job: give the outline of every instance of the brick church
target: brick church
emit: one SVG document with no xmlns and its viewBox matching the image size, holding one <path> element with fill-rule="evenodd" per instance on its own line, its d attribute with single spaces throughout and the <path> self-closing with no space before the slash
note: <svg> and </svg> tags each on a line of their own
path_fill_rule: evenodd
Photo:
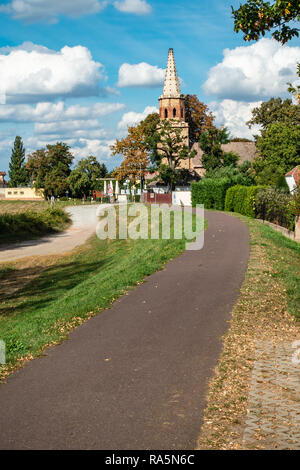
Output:
<svg viewBox="0 0 300 470">
<path fill-rule="evenodd" d="M 168 55 L 168 60 L 164 84 L 163 93 L 159 98 L 159 112 L 161 120 L 170 119 L 174 128 L 178 128 L 182 130 L 182 134 L 185 138 L 185 144 L 189 146 L 189 126 L 185 119 L 185 108 L 184 95 L 181 94 L 179 81 L 178 77 L 173 49 L 170 47 Z M 239 163 L 249 160 L 252 161 L 256 154 L 255 142 L 231 142 L 222 146 L 223 151 L 229 152 L 234 152 L 239 155 L 240 159 Z M 187 168 L 192 172 L 202 177 L 205 173 L 205 170 L 202 165 L 202 158 L 203 152 L 200 148 L 198 143 L 195 143 L 193 148 L 197 153 L 195 157 L 181 162 L 181 168 Z"/>
</svg>

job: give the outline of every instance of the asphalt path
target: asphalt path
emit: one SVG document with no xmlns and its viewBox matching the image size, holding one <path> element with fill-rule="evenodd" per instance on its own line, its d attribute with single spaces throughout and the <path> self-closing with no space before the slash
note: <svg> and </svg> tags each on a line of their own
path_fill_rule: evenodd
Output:
<svg viewBox="0 0 300 470">
<path fill-rule="evenodd" d="M 207 212 L 208 228 L 205 233 L 204 249 L 197 251 L 187 251 L 166 265 L 165 269 L 148 277 L 145 282 L 113 304 L 112 308 L 104 311 L 72 332 L 68 340 L 57 346 L 48 349 L 45 356 L 29 362 L 25 367 L 14 374 L 0 388 L 0 449 L 90 449 L 149 450 L 194 449 L 201 425 L 208 382 L 218 361 L 222 347 L 221 336 L 226 332 L 232 308 L 237 299 L 245 274 L 249 252 L 249 236 L 247 227 L 238 219 L 220 212 Z"/>
</svg>

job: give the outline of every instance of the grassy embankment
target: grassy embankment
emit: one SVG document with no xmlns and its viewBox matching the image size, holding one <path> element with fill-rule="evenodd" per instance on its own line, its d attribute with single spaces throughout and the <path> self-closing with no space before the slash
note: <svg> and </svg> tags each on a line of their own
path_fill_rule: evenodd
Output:
<svg viewBox="0 0 300 470">
<path fill-rule="evenodd" d="M 47 201 L 0 201 L 0 244 L 7 243 L 11 243 L 24 240 L 33 239 L 51 233 L 62 231 L 69 225 L 70 220 L 67 214 L 62 210 L 66 203 L 60 202 L 56 204 L 52 209 Z"/>
<path fill-rule="evenodd" d="M 0 265 L 0 301 L 0 339 L 5 341 L 7 350 L 7 365 L 0 367 L 0 378 L 5 376 L 28 359 L 40 355 L 47 345 L 58 343 L 64 339 L 70 330 L 111 305 L 114 300 L 141 282 L 147 276 L 162 268 L 167 263 L 185 250 L 185 240 L 129 240 L 103 240 L 93 237 L 84 245 L 67 256 L 39 258 Z"/>
<path fill-rule="evenodd" d="M 243 449 L 242 439 L 245 419 L 247 414 L 249 390 L 252 370 L 255 362 L 257 340 L 270 341 L 277 343 L 283 341 L 292 342 L 300 339 L 300 244 L 292 241 L 258 221 L 235 214 L 249 226 L 251 237 L 251 250 L 248 268 L 239 299 L 233 310 L 230 328 L 224 339 L 223 351 L 214 377 L 209 386 L 204 422 L 198 443 L 198 449 Z"/>
</svg>

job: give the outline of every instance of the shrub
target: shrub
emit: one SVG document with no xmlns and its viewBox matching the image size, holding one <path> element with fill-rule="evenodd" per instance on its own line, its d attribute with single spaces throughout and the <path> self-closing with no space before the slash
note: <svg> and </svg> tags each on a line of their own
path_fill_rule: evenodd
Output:
<svg viewBox="0 0 300 470">
<path fill-rule="evenodd" d="M 206 209 L 213 209 L 222 210 L 224 209 L 225 197 L 227 189 L 230 187 L 231 183 L 228 178 L 220 178 L 216 179 L 210 178 L 205 178 L 199 182 L 192 183 L 191 187 L 192 191 L 192 205 L 196 207 L 196 204 L 204 204 Z"/>
<path fill-rule="evenodd" d="M 295 216 L 295 207 L 293 197 L 284 190 L 276 188 L 269 187 L 260 190 L 256 197 L 256 209 L 257 217 L 287 228 L 290 230 L 294 230 Z"/>
<path fill-rule="evenodd" d="M 237 185 L 228 189 L 226 193 L 225 204 L 225 211 L 231 211 L 236 212 L 246 216 L 254 218 L 256 215 L 256 211 L 255 202 L 257 193 L 262 189 L 262 186 L 247 186 Z"/>
</svg>

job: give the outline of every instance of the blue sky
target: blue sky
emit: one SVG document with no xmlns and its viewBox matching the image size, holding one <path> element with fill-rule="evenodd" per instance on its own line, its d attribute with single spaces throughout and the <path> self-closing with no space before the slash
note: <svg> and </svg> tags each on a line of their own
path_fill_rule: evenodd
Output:
<svg viewBox="0 0 300 470">
<path fill-rule="evenodd" d="M 116 138 L 125 134 L 127 125 L 136 123 L 157 107 L 169 48 L 173 46 L 179 75 L 183 81 L 182 93 L 198 94 L 199 99 L 207 103 L 216 116 L 218 124 L 226 125 L 234 136 L 252 136 L 245 124 L 254 105 L 273 96 L 286 96 L 286 81 L 296 81 L 296 63 L 300 56 L 299 40 L 294 40 L 284 47 L 269 39 L 249 44 L 243 41 L 242 36 L 234 33 L 230 5 L 238 6 L 240 1 L 203 0 L 195 2 L 158 0 L 29 0 L 0 0 L 0 170 L 7 171 L 11 148 L 15 135 L 22 135 L 27 153 L 50 143 L 63 140 L 70 145 L 77 159 L 93 154 L 111 169 L 119 164 L 117 157 L 111 157 L 109 147 Z"/>
</svg>

